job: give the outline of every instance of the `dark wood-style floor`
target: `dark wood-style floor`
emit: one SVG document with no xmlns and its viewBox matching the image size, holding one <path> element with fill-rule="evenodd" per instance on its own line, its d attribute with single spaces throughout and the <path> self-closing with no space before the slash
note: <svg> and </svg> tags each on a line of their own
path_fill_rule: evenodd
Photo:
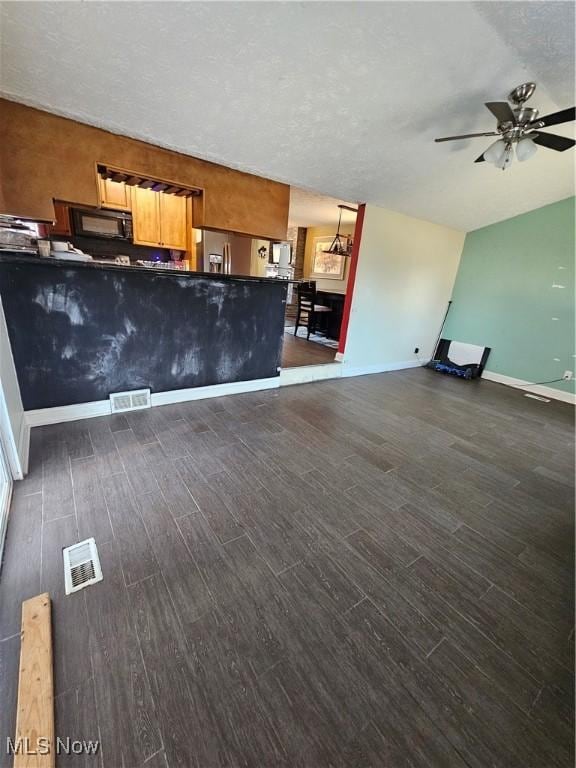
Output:
<svg viewBox="0 0 576 768">
<path fill-rule="evenodd" d="M 333 363 L 335 358 L 336 350 L 326 346 L 294 336 L 292 332 L 284 332 L 284 338 L 282 356 L 282 367 L 284 368 Z"/>
<path fill-rule="evenodd" d="M 30 475 L 15 490 L 0 584 L 0 737 L 14 731 L 21 600 L 47 589 L 53 598 L 57 732 L 63 737 L 100 739 L 102 748 L 97 758 L 59 758 L 59 765 L 227 767 L 409 766 L 447 768 L 567 768 L 573 765 L 573 408 L 529 400 L 517 391 L 487 382 L 462 382 L 421 369 L 190 403 L 34 430 Z M 61 548 L 89 535 L 97 539 L 105 581 L 64 598 Z"/>
</svg>

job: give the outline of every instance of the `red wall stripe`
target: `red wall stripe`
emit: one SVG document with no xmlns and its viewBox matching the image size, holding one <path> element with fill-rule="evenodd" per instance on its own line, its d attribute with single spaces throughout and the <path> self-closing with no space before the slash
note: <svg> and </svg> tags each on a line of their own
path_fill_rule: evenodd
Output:
<svg viewBox="0 0 576 768">
<path fill-rule="evenodd" d="M 355 225 L 354 236 L 348 280 L 343 312 L 340 334 L 338 352 L 343 354 L 345 349 L 350 314 L 355 283 L 356 273 L 364 219 L 365 208 L 365 204 L 361 204 L 359 207 Z"/>
</svg>

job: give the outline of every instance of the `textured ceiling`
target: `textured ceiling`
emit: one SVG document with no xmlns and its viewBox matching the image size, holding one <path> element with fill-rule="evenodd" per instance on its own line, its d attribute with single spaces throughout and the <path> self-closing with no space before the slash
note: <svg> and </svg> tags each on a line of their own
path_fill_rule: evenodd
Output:
<svg viewBox="0 0 576 768">
<path fill-rule="evenodd" d="M 311 227 L 332 225 L 336 230 L 339 214 L 338 204 L 342 203 L 356 208 L 355 204 L 292 186 L 290 192 L 289 226 Z M 343 209 L 342 214 L 342 224 L 353 224 L 356 220 L 356 213 Z"/>
<path fill-rule="evenodd" d="M 494 121 L 482 102 L 504 98 L 513 85 L 534 79 L 539 86 L 532 103 L 544 113 L 572 105 L 574 97 L 574 4 L 559 2 L 301 2 L 279 3 L 212 2 L 68 3 L 9 2 L 2 4 L 0 90 L 5 96 L 118 132 L 347 200 L 368 202 L 463 230 L 471 230 L 574 194 L 574 150 L 561 154 L 541 148 L 532 160 L 501 173 L 489 164 L 472 164 L 490 140 L 478 139 L 436 146 L 433 137 L 494 128 Z M 559 126 L 555 131 L 569 136 L 572 126 Z"/>
</svg>

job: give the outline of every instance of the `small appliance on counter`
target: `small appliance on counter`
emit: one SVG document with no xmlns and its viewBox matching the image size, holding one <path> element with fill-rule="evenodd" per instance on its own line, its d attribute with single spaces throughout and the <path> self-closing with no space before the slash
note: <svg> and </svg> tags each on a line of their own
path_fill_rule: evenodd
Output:
<svg viewBox="0 0 576 768">
<path fill-rule="evenodd" d="M 50 256 L 57 259 L 71 261 L 83 261 L 87 262 L 93 260 L 91 256 L 74 247 L 70 242 L 53 241 L 51 247 Z"/>
<path fill-rule="evenodd" d="M 17 252 L 25 254 L 37 254 L 37 241 L 38 235 L 35 225 L 12 216 L 0 215 L 0 252 L 4 251 Z"/>
</svg>

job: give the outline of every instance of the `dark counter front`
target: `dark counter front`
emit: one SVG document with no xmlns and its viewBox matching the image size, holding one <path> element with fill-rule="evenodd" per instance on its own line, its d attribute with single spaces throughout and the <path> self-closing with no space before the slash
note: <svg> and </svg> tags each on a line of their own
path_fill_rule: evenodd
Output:
<svg viewBox="0 0 576 768">
<path fill-rule="evenodd" d="M 189 273 L 179 273 L 78 263 L 63 264 L 17 256 L 0 257 L 0 291 L 25 410 L 82 403 L 107 399 L 112 392 L 148 388 L 158 392 L 279 376 L 287 285 L 280 281 Z"/>
</svg>

